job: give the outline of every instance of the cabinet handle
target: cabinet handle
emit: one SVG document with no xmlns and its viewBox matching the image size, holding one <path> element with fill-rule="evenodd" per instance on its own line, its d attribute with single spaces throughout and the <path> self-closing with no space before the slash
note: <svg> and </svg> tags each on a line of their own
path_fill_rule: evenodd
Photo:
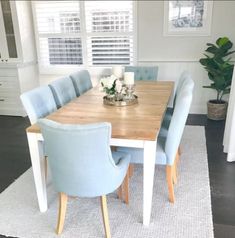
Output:
<svg viewBox="0 0 235 238">
<path fill-rule="evenodd" d="M 0 83 L 0 86 L 2 86 L 2 83 Z"/>
<path fill-rule="evenodd" d="M 6 101 L 4 99 L 0 99 L 0 102 Z"/>
</svg>

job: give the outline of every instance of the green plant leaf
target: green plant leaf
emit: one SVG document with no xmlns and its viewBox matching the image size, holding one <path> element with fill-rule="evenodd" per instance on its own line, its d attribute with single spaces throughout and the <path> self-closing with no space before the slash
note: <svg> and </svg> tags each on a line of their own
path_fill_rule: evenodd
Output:
<svg viewBox="0 0 235 238">
<path fill-rule="evenodd" d="M 233 51 L 228 52 L 224 55 L 227 56 L 231 54 L 235 53 L 235 50 Z"/>
<path fill-rule="evenodd" d="M 214 89 L 214 87 L 210 86 L 203 86 L 203 88 L 209 88 Z"/>
<path fill-rule="evenodd" d="M 232 49 L 233 44 L 229 39 L 228 37 L 221 37 L 216 40 L 216 45 L 215 45 L 211 43 L 207 43 L 208 48 L 206 49 L 204 54 L 205 58 L 201 58 L 199 61 L 208 73 L 208 77 L 212 82 L 210 86 L 203 86 L 204 88 L 208 88 L 215 89 L 217 92 L 217 96 L 218 100 L 221 99 L 224 94 L 229 93 L 229 92 L 231 85 L 233 70 L 234 65 L 231 62 L 231 57 L 226 57 L 234 53 L 235 53 L 235 51 L 230 51 L 231 47 Z M 209 53 L 209 55 L 207 54 L 205 53 Z"/>
<path fill-rule="evenodd" d="M 208 47 L 205 51 L 210 53 L 215 54 L 218 52 L 218 48 L 217 47 L 213 45 L 213 46 Z"/>
<path fill-rule="evenodd" d="M 221 47 L 222 46 L 228 42 L 230 40 L 226 37 L 222 37 L 224 38 L 218 38 L 216 42 L 217 45 Z"/>
</svg>

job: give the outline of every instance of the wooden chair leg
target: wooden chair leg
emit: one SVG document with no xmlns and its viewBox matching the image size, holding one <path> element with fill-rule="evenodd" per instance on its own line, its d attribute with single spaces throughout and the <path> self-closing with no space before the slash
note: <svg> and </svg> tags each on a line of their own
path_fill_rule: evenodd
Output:
<svg viewBox="0 0 235 238">
<path fill-rule="evenodd" d="M 56 232 L 58 235 L 61 234 L 63 229 L 65 217 L 67 205 L 68 196 L 65 194 L 64 193 L 60 193 L 59 196 L 59 209 L 58 220 Z"/>
<path fill-rule="evenodd" d="M 174 170 L 173 166 L 171 166 L 167 165 L 166 168 L 166 173 L 168 188 L 169 195 L 169 199 L 171 203 L 174 203 L 175 199 L 174 194 L 173 177 L 173 168 Z"/>
<path fill-rule="evenodd" d="M 180 156 L 178 150 L 175 157 L 175 160 L 173 166 L 173 180 L 174 184 L 177 184 L 178 173 L 177 168 L 178 163 L 179 159 Z"/>
<path fill-rule="evenodd" d="M 121 201 L 122 200 L 122 183 L 118 189 L 118 197 Z"/>
<path fill-rule="evenodd" d="M 129 173 L 129 169 L 128 167 L 127 173 L 124 180 L 124 186 L 123 184 L 124 189 L 124 193 L 125 195 L 124 200 L 126 204 L 129 204 L 129 175 L 130 177 Z"/>
<path fill-rule="evenodd" d="M 131 178 L 133 176 L 134 170 L 134 166 L 135 165 L 131 164 L 129 166 L 129 177 Z"/>
<path fill-rule="evenodd" d="M 173 167 L 172 170 L 173 168 L 172 174 L 173 178 L 172 176 L 173 180 L 173 183 L 176 184 L 177 184 L 177 167 L 176 169 L 177 165 L 176 167 L 176 161 L 175 161 L 172 167 Z"/>
<path fill-rule="evenodd" d="M 179 156 L 183 153 L 182 152 L 180 145 L 178 148 L 178 152 Z"/>
<path fill-rule="evenodd" d="M 104 195 L 100 197 L 101 201 L 101 207 L 103 220 L 105 232 L 106 238 L 111 238 L 110 228 L 109 224 L 108 211 L 107 204 L 107 200 L 105 195 Z"/>
<path fill-rule="evenodd" d="M 177 150 L 175 161 L 176 175 L 178 178 L 178 166 L 180 159 L 180 155 L 178 151 Z"/>
</svg>

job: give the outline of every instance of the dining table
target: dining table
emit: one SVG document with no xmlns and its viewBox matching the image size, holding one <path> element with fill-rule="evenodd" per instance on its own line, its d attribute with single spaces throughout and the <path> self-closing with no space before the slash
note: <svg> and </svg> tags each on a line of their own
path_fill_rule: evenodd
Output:
<svg viewBox="0 0 235 238">
<path fill-rule="evenodd" d="M 138 97 L 138 103 L 133 105 L 123 106 L 115 106 L 105 105 L 103 102 L 104 93 L 100 91 L 98 86 L 91 89 L 85 93 L 71 101 L 45 118 L 61 123 L 68 124 L 84 124 L 102 122 L 109 122 L 112 126 L 112 132 L 110 142 L 110 146 L 139 148 L 143 148 L 143 224 L 147 226 L 150 224 L 153 190 L 153 185 L 155 168 L 156 150 L 158 135 L 169 101 L 174 90 L 174 82 L 170 81 L 150 81 L 145 80 L 141 81 L 135 81 L 135 90 L 134 94 Z M 26 129 L 26 130 L 36 191 L 39 208 L 40 212 L 46 212 L 48 208 L 47 198 L 45 171 L 45 161 L 43 147 L 43 139 L 40 128 L 36 123 Z"/>
</svg>

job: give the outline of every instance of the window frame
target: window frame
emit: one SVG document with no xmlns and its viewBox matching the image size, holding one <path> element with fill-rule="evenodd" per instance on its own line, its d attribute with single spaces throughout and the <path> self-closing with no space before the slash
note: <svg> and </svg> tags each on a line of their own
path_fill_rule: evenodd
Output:
<svg viewBox="0 0 235 238">
<path fill-rule="evenodd" d="M 117 36 L 121 36 L 130 35 L 130 33 L 124 32 L 105 32 L 105 34 L 101 33 L 87 33 L 86 28 L 85 1 L 79 1 L 80 15 L 81 20 L 80 23 L 80 32 L 76 33 L 76 37 L 81 38 L 82 47 L 83 65 L 49 65 L 45 66 L 41 64 L 40 45 L 40 37 L 42 34 L 39 34 L 37 26 L 36 11 L 36 2 L 32 1 L 31 3 L 34 27 L 35 38 L 36 46 L 38 61 L 39 73 L 42 74 L 58 74 L 58 75 L 70 73 L 72 71 L 91 68 L 93 70 L 99 70 L 103 68 L 110 68 L 114 65 L 89 65 L 88 58 L 87 45 L 87 41 L 88 37 L 93 36 L 112 36 L 110 37 Z M 133 38 L 133 65 L 137 64 L 137 1 L 132 0 L 133 8 L 133 33 L 131 34 Z M 42 33 L 46 36 L 52 36 L 56 34 L 52 33 Z M 59 33 L 58 37 L 63 35 L 63 33 Z"/>
</svg>

